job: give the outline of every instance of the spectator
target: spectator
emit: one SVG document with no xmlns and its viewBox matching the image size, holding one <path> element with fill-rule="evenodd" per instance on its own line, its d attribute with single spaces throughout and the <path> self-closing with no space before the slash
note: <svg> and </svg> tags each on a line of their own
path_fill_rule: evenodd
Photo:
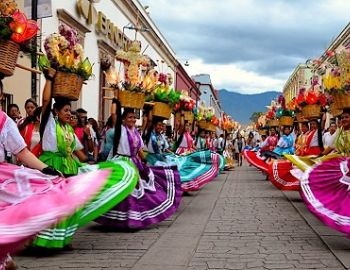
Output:
<svg viewBox="0 0 350 270">
<path fill-rule="evenodd" d="M 80 108 L 76 110 L 77 114 L 78 122 L 77 126 L 74 129 L 74 131 L 84 148 L 84 152 L 87 157 L 89 158 L 89 162 L 94 160 L 94 156 L 95 146 L 94 141 L 96 141 L 96 135 L 92 127 L 88 122 L 87 113 L 87 111 L 82 108 Z"/>
<path fill-rule="evenodd" d="M 323 141 L 324 149 L 331 148 L 335 148 L 334 141 L 335 143 L 336 133 L 337 126 L 335 122 L 331 122 L 328 131 L 323 134 Z"/>
<path fill-rule="evenodd" d="M 7 110 L 7 114 L 13 121 L 17 123 L 20 118 L 21 118 L 20 113 L 20 112 L 19 108 L 17 104 L 9 104 Z"/>
<path fill-rule="evenodd" d="M 236 139 L 235 139 L 233 144 L 235 153 L 235 159 L 237 160 L 238 164 L 238 166 L 242 166 L 242 152 L 245 147 L 245 141 L 240 132 L 238 130 Z"/>
</svg>

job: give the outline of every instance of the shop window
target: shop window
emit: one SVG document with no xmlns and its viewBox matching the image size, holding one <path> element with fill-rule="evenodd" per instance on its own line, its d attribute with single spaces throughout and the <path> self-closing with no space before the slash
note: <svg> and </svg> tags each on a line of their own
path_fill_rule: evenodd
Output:
<svg viewBox="0 0 350 270">
<path fill-rule="evenodd" d="M 110 115 L 110 110 L 112 102 L 108 99 L 103 98 L 105 97 L 113 97 L 113 91 L 112 91 L 106 87 L 106 79 L 104 71 L 107 71 L 110 67 L 114 67 L 115 63 L 115 58 L 116 50 L 112 47 L 102 40 L 98 40 L 99 56 L 100 69 L 99 80 L 99 102 L 98 107 L 99 105 L 98 121 L 100 125 L 104 125 Z"/>
<path fill-rule="evenodd" d="M 8 107 L 8 105 L 13 103 L 13 95 L 11 94 L 3 93 L 3 96 L 0 102 L 1 102 L 1 104 L 2 110 L 6 112 Z"/>
</svg>

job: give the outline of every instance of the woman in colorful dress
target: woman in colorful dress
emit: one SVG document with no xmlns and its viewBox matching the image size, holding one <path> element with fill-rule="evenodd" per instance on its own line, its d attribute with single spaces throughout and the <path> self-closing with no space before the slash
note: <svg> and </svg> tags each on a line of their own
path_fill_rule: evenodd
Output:
<svg viewBox="0 0 350 270">
<path fill-rule="evenodd" d="M 277 134 L 276 132 L 276 128 L 274 127 L 270 127 L 269 132 L 269 136 L 262 142 L 260 146 L 262 152 L 263 151 L 273 151 L 277 145 L 279 139 Z"/>
<path fill-rule="evenodd" d="M 291 127 L 289 126 L 284 126 L 282 129 L 283 134 L 278 141 L 276 146 L 272 152 L 277 155 L 274 156 L 278 158 L 279 158 L 283 156 L 285 154 L 294 154 L 294 138 L 291 133 Z"/>
<path fill-rule="evenodd" d="M 335 143 L 335 147 L 338 157 L 328 159 L 313 166 L 307 169 L 305 174 L 301 176 L 301 184 L 302 196 L 309 210 L 327 225 L 350 236 L 350 191 L 349 193 L 350 184 L 350 109 L 348 108 L 343 110 L 341 117 L 341 128 L 338 128 Z"/>
<path fill-rule="evenodd" d="M 19 126 L 24 122 L 27 117 L 32 117 L 37 107 L 38 109 L 38 105 L 34 99 L 30 98 L 26 100 L 25 103 L 24 107 L 26 112 L 26 117 L 20 119 L 17 123 L 18 127 Z"/>
<path fill-rule="evenodd" d="M 306 139 L 306 134 L 308 134 L 309 130 L 309 126 L 308 122 L 301 122 L 300 125 L 300 134 L 297 136 L 295 144 L 295 154 L 299 156 L 304 154 L 305 145 Z"/>
<path fill-rule="evenodd" d="M 178 131 L 179 136 L 177 141 L 177 145 L 176 154 L 183 154 L 187 153 L 194 152 L 196 149 L 194 145 L 194 141 L 191 135 L 191 123 L 186 121 L 181 120 L 182 122 L 182 124 L 180 126 L 179 133 Z M 182 114 L 181 116 L 182 120 L 184 116 Z"/>
<path fill-rule="evenodd" d="M 56 100 L 54 106 L 55 119 L 51 111 L 51 93 L 52 79 L 55 73 L 53 71 L 49 78 L 46 82 L 43 93 L 42 142 L 43 153 L 39 158 L 45 163 L 53 167 L 68 176 L 86 172 L 92 172 L 101 169 L 108 169 L 112 171 L 110 176 L 104 185 L 100 193 L 95 196 L 92 201 L 83 208 L 68 218 L 56 225 L 56 227 L 45 230 L 39 233 L 33 244 L 45 248 L 59 248 L 70 247 L 74 233 L 81 227 L 108 211 L 129 195 L 136 185 L 138 173 L 134 166 L 129 161 L 122 161 L 115 163 L 111 162 L 101 163 L 95 166 L 82 166 L 81 161 L 87 161 L 86 155 L 81 151 L 82 147 L 78 139 L 69 123 L 71 117 L 70 108 L 71 110 L 70 102 L 64 99 Z"/>
<path fill-rule="evenodd" d="M 28 149 L 37 157 L 39 157 L 40 156 L 42 152 L 42 148 L 40 142 L 40 123 L 41 107 L 37 107 L 39 108 L 36 108 L 31 116 L 27 116 L 24 121 L 20 124 L 19 123 L 18 128 L 27 145 Z"/>
<path fill-rule="evenodd" d="M 0 270 L 14 269 L 15 265 L 7 252 L 14 252 L 23 246 L 26 241 L 32 237 L 38 232 L 50 226 L 66 216 L 72 213 L 83 204 L 88 201 L 90 197 L 100 189 L 109 171 L 102 172 L 98 175 L 94 174 L 89 176 L 83 175 L 78 178 L 73 178 L 68 181 L 61 177 L 60 173 L 53 168 L 49 167 L 38 159 L 29 151 L 25 142 L 21 136 L 15 123 L 0 109 L 0 225 Z M 13 154 L 24 164 L 32 169 L 4 163 L 5 159 L 4 152 L 5 148 Z M 86 181 L 88 186 L 79 188 L 79 181 Z M 0 80 L 0 96 L 3 97 L 2 91 L 3 87 Z"/>
<path fill-rule="evenodd" d="M 132 161 L 138 169 L 139 173 L 138 185 L 131 194 L 122 202 L 96 220 L 100 224 L 114 228 L 129 229 L 142 229 L 151 225 L 156 224 L 169 217 L 175 212 L 179 205 L 182 193 L 180 183 L 179 174 L 176 167 L 164 166 L 147 166 L 143 150 L 144 145 L 139 132 L 135 126 L 136 120 L 136 116 L 133 109 L 125 108 L 121 116 L 121 109 L 119 101 L 113 98 L 111 113 L 115 123 L 115 130 L 113 147 L 109 157 L 113 162 L 126 159 Z M 163 128 L 163 123 L 159 122 L 158 130 L 159 134 Z"/>
<path fill-rule="evenodd" d="M 199 129 L 198 135 L 196 139 L 195 144 L 197 150 L 203 150 L 208 149 L 208 147 L 206 141 L 206 131 L 203 129 Z"/>
<path fill-rule="evenodd" d="M 294 138 L 290 131 L 292 127 L 288 126 L 284 126 L 282 129 L 283 134 L 280 138 L 275 149 L 271 152 L 267 151 L 263 154 L 268 158 L 271 158 L 271 160 L 268 164 L 268 177 L 271 182 L 278 188 L 282 190 L 299 190 L 300 187 L 299 180 L 289 173 L 292 168 L 292 163 L 284 159 L 285 154 L 294 154 Z"/>
<path fill-rule="evenodd" d="M 150 134 L 149 139 L 146 138 L 145 142 L 148 150 L 147 160 L 150 164 L 157 165 L 176 165 L 180 173 L 181 184 L 182 190 L 186 192 L 191 191 L 196 191 L 203 187 L 206 184 L 217 176 L 219 172 L 219 155 L 209 150 L 202 150 L 193 152 L 183 155 L 176 155 L 166 154 L 161 147 L 162 143 L 157 141 L 160 136 L 160 128 L 162 121 L 159 119 L 154 119 L 152 131 Z M 194 149 L 191 144 L 188 149 Z M 193 139 L 189 141 L 193 144 Z"/>
<path fill-rule="evenodd" d="M 270 127 L 269 132 L 270 135 L 262 142 L 260 151 L 255 151 L 247 149 L 243 152 L 244 156 L 249 163 L 257 168 L 266 174 L 268 171 L 269 167 L 266 161 L 266 157 L 263 156 L 264 152 L 268 151 L 272 152 L 276 147 L 279 139 L 278 140 L 278 136 L 276 133 L 276 128 L 274 127 Z"/>
<path fill-rule="evenodd" d="M 317 156 L 321 154 L 324 149 L 323 148 L 322 130 L 320 125 L 317 119 L 311 119 L 309 122 L 310 129 L 309 131 L 305 133 L 304 145 L 303 149 L 299 149 L 299 155 L 302 156 L 311 156 L 309 155 Z"/>
</svg>

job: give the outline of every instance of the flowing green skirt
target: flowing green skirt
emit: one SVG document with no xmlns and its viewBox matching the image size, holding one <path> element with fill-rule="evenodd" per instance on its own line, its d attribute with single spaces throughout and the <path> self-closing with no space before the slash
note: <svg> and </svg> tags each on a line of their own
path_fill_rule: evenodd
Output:
<svg viewBox="0 0 350 270">
<path fill-rule="evenodd" d="M 101 191 L 97 194 L 93 200 L 82 208 L 78 210 L 75 214 L 58 223 L 55 227 L 43 231 L 39 233 L 34 241 L 33 245 L 48 248 L 62 248 L 71 243 L 74 233 L 81 227 L 105 213 L 114 207 L 132 193 L 136 185 L 139 178 L 139 174 L 135 165 L 127 159 L 120 159 L 117 161 L 108 161 L 100 163 L 96 165 L 88 165 L 80 168 L 79 173 L 89 172 L 101 169 L 108 169 L 112 171 Z"/>
</svg>

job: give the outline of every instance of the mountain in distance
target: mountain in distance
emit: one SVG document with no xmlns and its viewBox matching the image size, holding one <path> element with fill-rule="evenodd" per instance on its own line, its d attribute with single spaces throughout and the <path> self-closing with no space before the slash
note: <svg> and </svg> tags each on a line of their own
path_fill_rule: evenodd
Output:
<svg viewBox="0 0 350 270">
<path fill-rule="evenodd" d="M 265 107 L 271 104 L 271 100 L 276 98 L 282 93 L 275 91 L 270 91 L 262 93 L 256 94 L 243 94 L 226 90 L 227 89 L 222 89 L 218 91 L 219 97 L 220 102 L 223 110 L 229 115 L 230 115 L 237 121 L 244 125 L 250 123 L 250 118 L 253 112 L 264 112 L 268 109 Z"/>
</svg>

